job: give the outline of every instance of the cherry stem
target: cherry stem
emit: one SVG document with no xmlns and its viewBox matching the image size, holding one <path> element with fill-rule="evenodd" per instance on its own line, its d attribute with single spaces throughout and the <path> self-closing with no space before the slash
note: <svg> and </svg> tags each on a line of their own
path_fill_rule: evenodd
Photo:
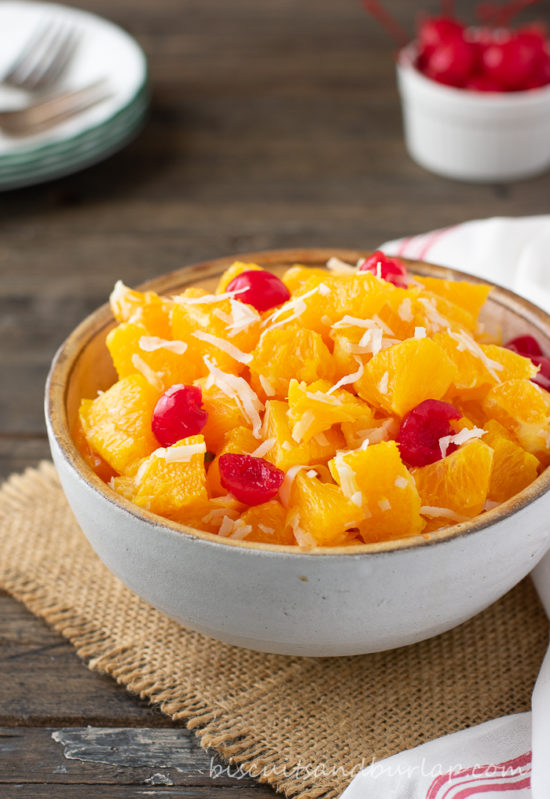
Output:
<svg viewBox="0 0 550 799">
<path fill-rule="evenodd" d="M 388 12 L 377 0 L 362 0 L 365 9 L 389 34 L 394 40 L 399 47 L 403 47 L 409 43 L 411 38 L 395 17 Z"/>
</svg>

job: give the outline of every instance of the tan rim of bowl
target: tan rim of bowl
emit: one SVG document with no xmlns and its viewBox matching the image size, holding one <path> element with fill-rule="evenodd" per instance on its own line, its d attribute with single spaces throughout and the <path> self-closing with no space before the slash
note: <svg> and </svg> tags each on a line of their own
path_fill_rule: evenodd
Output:
<svg viewBox="0 0 550 799">
<path fill-rule="evenodd" d="M 140 519 L 178 535 L 186 534 L 194 538 L 220 546 L 236 546 L 244 551 L 248 550 L 300 556 L 377 554 L 432 545 L 475 533 L 514 514 L 550 490 L 550 468 L 546 469 L 535 481 L 507 501 L 471 520 L 459 523 L 428 534 L 382 542 L 341 547 L 320 547 L 304 551 L 295 546 L 285 546 L 233 540 L 175 523 L 140 508 L 116 493 L 101 480 L 86 463 L 77 449 L 70 433 L 66 407 L 67 389 L 76 361 L 89 342 L 103 330 L 107 331 L 114 321 L 109 305 L 105 304 L 86 318 L 69 336 L 61 346 L 53 360 L 46 387 L 46 414 L 52 430 L 65 458 L 81 479 L 110 502 Z M 334 249 L 296 249 L 253 252 L 202 262 L 153 279 L 140 286 L 141 290 L 150 289 L 162 294 L 171 294 L 189 285 L 215 279 L 236 260 L 257 263 L 266 268 L 287 267 L 298 264 L 314 267 L 323 267 L 331 256 L 352 264 L 371 253 L 365 251 Z M 490 301 L 520 317 L 550 345 L 550 316 L 535 305 L 506 289 L 457 270 L 403 258 L 415 274 L 453 280 L 465 280 L 476 283 L 486 283 L 494 286 Z"/>
</svg>

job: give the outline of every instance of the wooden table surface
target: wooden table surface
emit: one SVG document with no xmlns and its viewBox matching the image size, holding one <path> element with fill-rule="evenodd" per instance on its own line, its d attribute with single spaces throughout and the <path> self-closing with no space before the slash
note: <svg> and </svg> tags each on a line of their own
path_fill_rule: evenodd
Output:
<svg viewBox="0 0 550 799">
<path fill-rule="evenodd" d="M 52 355 L 67 333 L 90 311 L 104 302 L 117 277 L 131 285 L 201 259 L 264 248 L 315 246 L 372 248 L 386 239 L 478 217 L 548 213 L 550 175 L 510 185 L 469 185 L 441 179 L 417 167 L 405 154 L 391 48 L 385 35 L 366 17 L 357 0 L 90 0 L 76 4 L 115 20 L 137 37 L 150 59 L 153 107 L 146 130 L 125 151 L 80 174 L 42 186 L 0 194 L 0 478 L 49 456 L 42 414 L 43 384 Z M 128 694 L 112 680 L 89 672 L 67 643 L 7 595 L 0 593 L 0 790 L 1 799 L 160 797 L 274 797 L 274 791 L 251 780 L 212 774 L 212 761 L 184 728 Z M 410 29 L 415 12 L 406 0 L 386 3 Z M 109 747 L 102 746 L 96 732 L 106 727 L 115 728 Z M 549 4 L 541 4 L 538 14 L 550 20 Z"/>
</svg>

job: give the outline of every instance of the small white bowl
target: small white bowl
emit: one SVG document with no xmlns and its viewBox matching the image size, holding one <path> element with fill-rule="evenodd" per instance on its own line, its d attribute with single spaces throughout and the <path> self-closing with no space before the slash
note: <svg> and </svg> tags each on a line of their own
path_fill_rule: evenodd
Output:
<svg viewBox="0 0 550 799">
<path fill-rule="evenodd" d="M 105 485 L 84 462 L 70 434 L 82 397 L 91 397 L 117 379 L 104 340 L 114 321 L 108 305 L 88 317 L 68 338 L 53 360 L 46 391 L 46 420 L 52 455 L 68 500 L 81 527 L 102 561 L 134 592 L 185 626 L 229 643 L 257 650 L 290 655 L 331 656 L 367 653 L 406 645 L 438 634 L 470 618 L 503 595 L 535 567 L 550 544 L 550 468 L 512 499 L 472 520 L 422 536 L 379 543 L 302 552 L 296 547 L 233 541 L 171 522 L 136 506 Z M 550 350 L 550 317 L 541 310 L 503 288 L 495 288 L 488 303 L 488 316 L 509 337 L 531 332 Z M 256 262 L 274 271 L 299 263 L 320 268 L 332 255 L 353 263 L 366 254 L 355 251 L 297 250 L 239 255 L 240 260 Z M 236 258 L 226 258 L 180 270 L 146 285 L 162 294 L 173 294 L 194 283 L 212 290 L 221 274 Z M 449 269 L 409 261 L 415 273 L 451 279 L 477 279 Z"/>
<path fill-rule="evenodd" d="M 449 87 L 427 78 L 415 66 L 416 50 L 413 43 L 400 51 L 397 62 L 397 75 L 402 104 L 406 146 L 413 160 L 425 168 L 443 176 L 474 182 L 499 182 L 530 177 L 546 171 L 550 166 L 550 87 L 510 93 L 484 93 Z"/>
</svg>

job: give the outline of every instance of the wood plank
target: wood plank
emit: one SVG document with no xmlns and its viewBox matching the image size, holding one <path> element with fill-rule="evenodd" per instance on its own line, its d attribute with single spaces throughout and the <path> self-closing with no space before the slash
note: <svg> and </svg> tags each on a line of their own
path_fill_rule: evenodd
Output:
<svg viewBox="0 0 550 799">
<path fill-rule="evenodd" d="M 77 657 L 71 644 L 28 611 L 24 606 L 0 591 L 0 724 L 5 725 L 75 725 L 83 724 L 138 726 L 142 725 L 163 727 L 174 726 L 174 722 L 146 701 L 130 694 L 109 677 L 89 671 L 85 664 Z"/>
<path fill-rule="evenodd" d="M 49 799 L 53 796 L 57 799 L 258 799 L 262 797 L 274 799 L 278 794 L 266 786 L 243 786 L 239 784 L 231 786 L 176 787 L 162 786 L 113 786 L 84 784 L 80 785 L 40 784 L 30 784 L 21 783 L 2 786 L 2 799 Z"/>
<path fill-rule="evenodd" d="M 12 435 L 0 433 L 0 482 L 15 472 L 21 472 L 29 466 L 34 466 L 43 459 L 50 459 L 50 451 L 45 432 L 44 433 Z"/>
<path fill-rule="evenodd" d="M 0 760 L 5 754 L 10 756 L 0 772 L 0 785 L 27 783 L 109 785 L 199 786 L 208 785 L 215 787 L 238 784 L 244 787 L 257 786 L 257 782 L 238 768 L 225 765 L 213 753 L 203 750 L 190 732 L 177 726 L 169 729 L 86 726 L 65 728 L 0 727 Z"/>
</svg>

